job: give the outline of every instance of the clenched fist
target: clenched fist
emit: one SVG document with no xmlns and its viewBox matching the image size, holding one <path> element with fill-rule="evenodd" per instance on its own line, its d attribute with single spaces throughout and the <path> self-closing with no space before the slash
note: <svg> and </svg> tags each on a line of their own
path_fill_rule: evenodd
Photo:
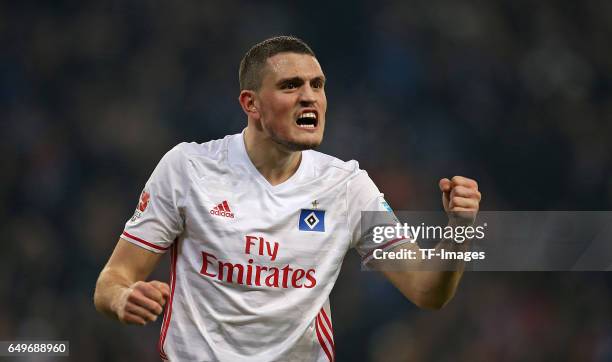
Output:
<svg viewBox="0 0 612 362">
<path fill-rule="evenodd" d="M 138 281 L 122 291 L 113 306 L 112 309 L 120 321 L 127 324 L 134 324 L 145 325 L 149 322 L 154 322 L 162 312 L 170 293 L 170 289 L 168 284 L 158 281 L 152 281 L 146 282 L 142 281 Z"/>
<path fill-rule="evenodd" d="M 442 201 L 444 209 L 448 213 L 451 224 L 460 225 L 470 225 L 474 223 L 478 211 L 481 198 L 481 194 L 478 190 L 478 185 L 476 181 L 462 176 L 455 176 L 450 179 L 444 178 L 439 181 L 439 187 L 442 193 Z"/>
</svg>

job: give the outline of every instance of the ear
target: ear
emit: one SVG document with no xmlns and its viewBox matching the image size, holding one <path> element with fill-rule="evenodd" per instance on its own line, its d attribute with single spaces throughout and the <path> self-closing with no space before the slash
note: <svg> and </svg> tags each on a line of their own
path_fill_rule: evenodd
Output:
<svg viewBox="0 0 612 362">
<path fill-rule="evenodd" d="M 254 91 L 248 90 L 241 90 L 239 97 L 239 102 L 243 110 L 248 117 L 254 119 L 259 119 L 260 115 L 259 111 L 257 107 L 256 95 Z"/>
</svg>

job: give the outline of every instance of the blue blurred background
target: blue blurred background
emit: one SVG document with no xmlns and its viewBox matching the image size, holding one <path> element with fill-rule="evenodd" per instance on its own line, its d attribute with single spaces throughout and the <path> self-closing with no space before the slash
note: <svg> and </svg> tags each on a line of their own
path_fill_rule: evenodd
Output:
<svg viewBox="0 0 612 362">
<path fill-rule="evenodd" d="M 483 210 L 609 210 L 612 203 L 612 1 L 572 1 L 425 0 L 412 1 L 152 1 L 0 1 L 0 201 L 0 230 L 3 240 L 0 256 L 0 340 L 37 339 L 69 339 L 73 361 L 157 361 L 156 346 L 160 323 L 144 328 L 121 325 L 94 312 L 92 298 L 96 277 L 111 253 L 126 220 L 132 215 L 142 187 L 162 154 L 181 141 L 203 142 L 241 131 L 247 122 L 237 103 L 239 60 L 251 45 L 271 35 L 292 34 L 307 40 L 317 54 L 328 79 L 328 123 L 322 151 L 344 159 L 358 159 L 395 209 L 440 210 L 437 179 L 458 174 L 478 179 L 483 195 Z M 339 361 L 612 361 L 612 277 L 605 273 L 468 273 L 455 298 L 443 311 L 427 312 L 416 309 L 378 275 L 361 271 L 354 251 L 347 258 L 331 299 Z M 167 259 L 152 276 L 168 280 Z"/>
</svg>

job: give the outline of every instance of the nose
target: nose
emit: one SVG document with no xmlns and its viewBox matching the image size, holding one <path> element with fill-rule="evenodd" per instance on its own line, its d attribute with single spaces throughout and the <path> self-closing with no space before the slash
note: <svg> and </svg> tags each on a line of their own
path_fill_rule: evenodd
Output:
<svg viewBox="0 0 612 362">
<path fill-rule="evenodd" d="M 316 95 L 314 90 L 311 86 L 310 84 L 305 84 L 301 89 L 299 101 L 304 106 L 311 105 L 316 102 Z"/>
</svg>

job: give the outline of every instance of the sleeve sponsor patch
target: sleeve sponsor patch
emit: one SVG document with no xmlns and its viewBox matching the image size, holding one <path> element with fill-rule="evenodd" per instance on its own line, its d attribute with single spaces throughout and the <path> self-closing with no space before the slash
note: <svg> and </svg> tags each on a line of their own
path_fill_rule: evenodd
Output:
<svg viewBox="0 0 612 362">
<path fill-rule="evenodd" d="M 141 193 L 137 207 L 130 221 L 133 222 L 140 218 L 142 215 L 146 210 L 150 201 L 150 193 L 146 190 L 148 189 L 144 189 Z"/>
</svg>

